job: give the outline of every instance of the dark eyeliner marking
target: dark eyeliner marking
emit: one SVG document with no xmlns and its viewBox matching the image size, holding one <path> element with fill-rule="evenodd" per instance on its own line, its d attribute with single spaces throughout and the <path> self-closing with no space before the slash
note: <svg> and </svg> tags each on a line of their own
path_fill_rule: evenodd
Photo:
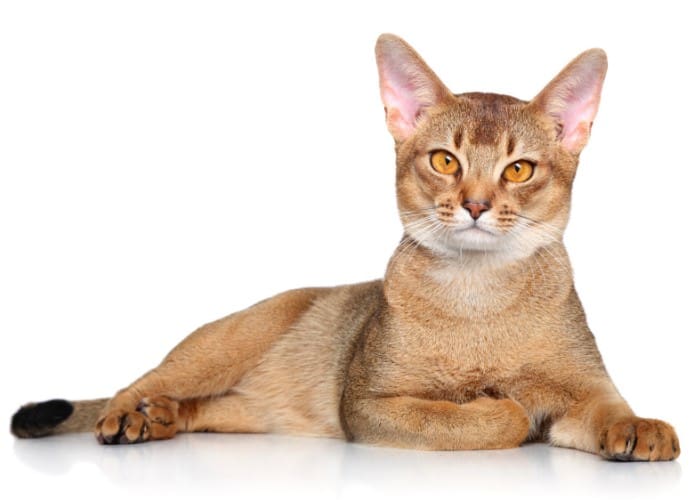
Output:
<svg viewBox="0 0 700 500">
<path fill-rule="evenodd" d="M 453 139 L 457 149 L 458 151 L 461 147 L 463 139 L 463 127 L 460 126 L 455 132 Z"/>
<path fill-rule="evenodd" d="M 507 146 L 507 155 L 509 156 L 513 152 L 515 144 L 515 142 L 512 137 L 513 136 L 509 136 Z"/>
</svg>

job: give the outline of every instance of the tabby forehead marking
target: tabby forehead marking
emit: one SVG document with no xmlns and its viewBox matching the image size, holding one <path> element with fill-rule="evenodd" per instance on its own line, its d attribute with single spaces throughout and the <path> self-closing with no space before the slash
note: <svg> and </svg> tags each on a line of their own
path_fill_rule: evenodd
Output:
<svg viewBox="0 0 700 500">
<path fill-rule="evenodd" d="M 464 130 L 462 125 L 459 125 L 455 131 L 453 138 L 455 147 L 458 150 L 462 149 L 463 135 Z"/>
</svg>

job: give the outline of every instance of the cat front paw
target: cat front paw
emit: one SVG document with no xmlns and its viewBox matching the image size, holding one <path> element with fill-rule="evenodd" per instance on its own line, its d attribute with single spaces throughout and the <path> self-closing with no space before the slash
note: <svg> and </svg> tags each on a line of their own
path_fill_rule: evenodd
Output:
<svg viewBox="0 0 700 500">
<path fill-rule="evenodd" d="M 664 461 L 676 459 L 680 454 L 679 440 L 673 427 L 666 423 L 659 420 L 632 417 L 616 422 L 602 432 L 600 438 L 600 453 L 605 459 L 621 461 Z"/>
<path fill-rule="evenodd" d="M 133 444 L 154 440 L 171 439 L 177 432 L 178 403 L 170 398 L 159 396 L 158 397 L 144 398 L 134 410 L 112 410 L 99 419 L 95 428 L 95 436 L 100 444 Z"/>
</svg>

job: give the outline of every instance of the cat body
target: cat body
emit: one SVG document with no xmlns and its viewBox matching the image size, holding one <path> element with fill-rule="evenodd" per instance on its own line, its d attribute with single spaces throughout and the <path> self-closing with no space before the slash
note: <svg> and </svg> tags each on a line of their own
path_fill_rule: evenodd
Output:
<svg viewBox="0 0 700 500">
<path fill-rule="evenodd" d="M 132 443 L 173 437 L 178 431 L 275 432 L 340 438 L 378 445 L 426 449 L 475 449 L 515 447 L 532 438 L 621 460 L 670 460 L 681 453 L 674 429 L 664 422 L 636 417 L 609 379 L 576 293 L 562 235 L 568 219 L 572 182 L 596 112 L 606 68 L 605 54 L 596 48 L 577 57 L 531 102 L 483 92 L 453 95 L 406 42 L 392 35 L 382 35 L 377 42 L 380 88 L 397 154 L 397 201 L 406 234 L 389 262 L 384 280 L 338 287 L 291 290 L 198 329 L 168 354 L 162 363 L 111 399 L 70 403 L 60 400 L 24 406 L 13 418 L 12 431 L 21 438 L 92 429 L 101 443 Z"/>
</svg>

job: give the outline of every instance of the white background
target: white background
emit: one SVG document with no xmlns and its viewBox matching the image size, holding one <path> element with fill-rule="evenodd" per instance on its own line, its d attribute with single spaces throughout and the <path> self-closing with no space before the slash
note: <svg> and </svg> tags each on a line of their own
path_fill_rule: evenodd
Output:
<svg viewBox="0 0 700 500">
<path fill-rule="evenodd" d="M 488 90 L 530 99 L 576 54 L 595 45 L 607 49 L 610 67 L 599 114 L 576 180 L 572 219 L 566 236 L 578 289 L 612 377 L 638 414 L 666 419 L 677 427 L 684 453 L 672 464 L 610 464 L 586 454 L 536 445 L 505 452 L 426 453 L 368 448 L 334 441 L 268 436 L 179 436 L 171 442 L 131 447 L 99 447 L 86 435 L 22 442 L 0 433 L 3 488 L 101 498 L 162 494 L 332 497 L 449 495 L 455 497 L 580 495 L 676 498 L 697 495 L 700 442 L 695 411 L 698 259 L 696 194 L 700 178 L 697 148 L 698 135 L 697 17 L 689 3 L 441 1 L 368 3 L 118 1 L 0 2 L 0 310 L 2 399 L 0 413 L 6 420 L 27 399 L 106 397 L 156 364 L 169 349 L 195 327 L 284 289 L 309 285 L 333 285 L 379 277 L 401 233 L 394 202 L 393 143 L 384 126 L 373 53 L 377 34 L 393 31 L 411 42 L 453 91 Z"/>
</svg>

